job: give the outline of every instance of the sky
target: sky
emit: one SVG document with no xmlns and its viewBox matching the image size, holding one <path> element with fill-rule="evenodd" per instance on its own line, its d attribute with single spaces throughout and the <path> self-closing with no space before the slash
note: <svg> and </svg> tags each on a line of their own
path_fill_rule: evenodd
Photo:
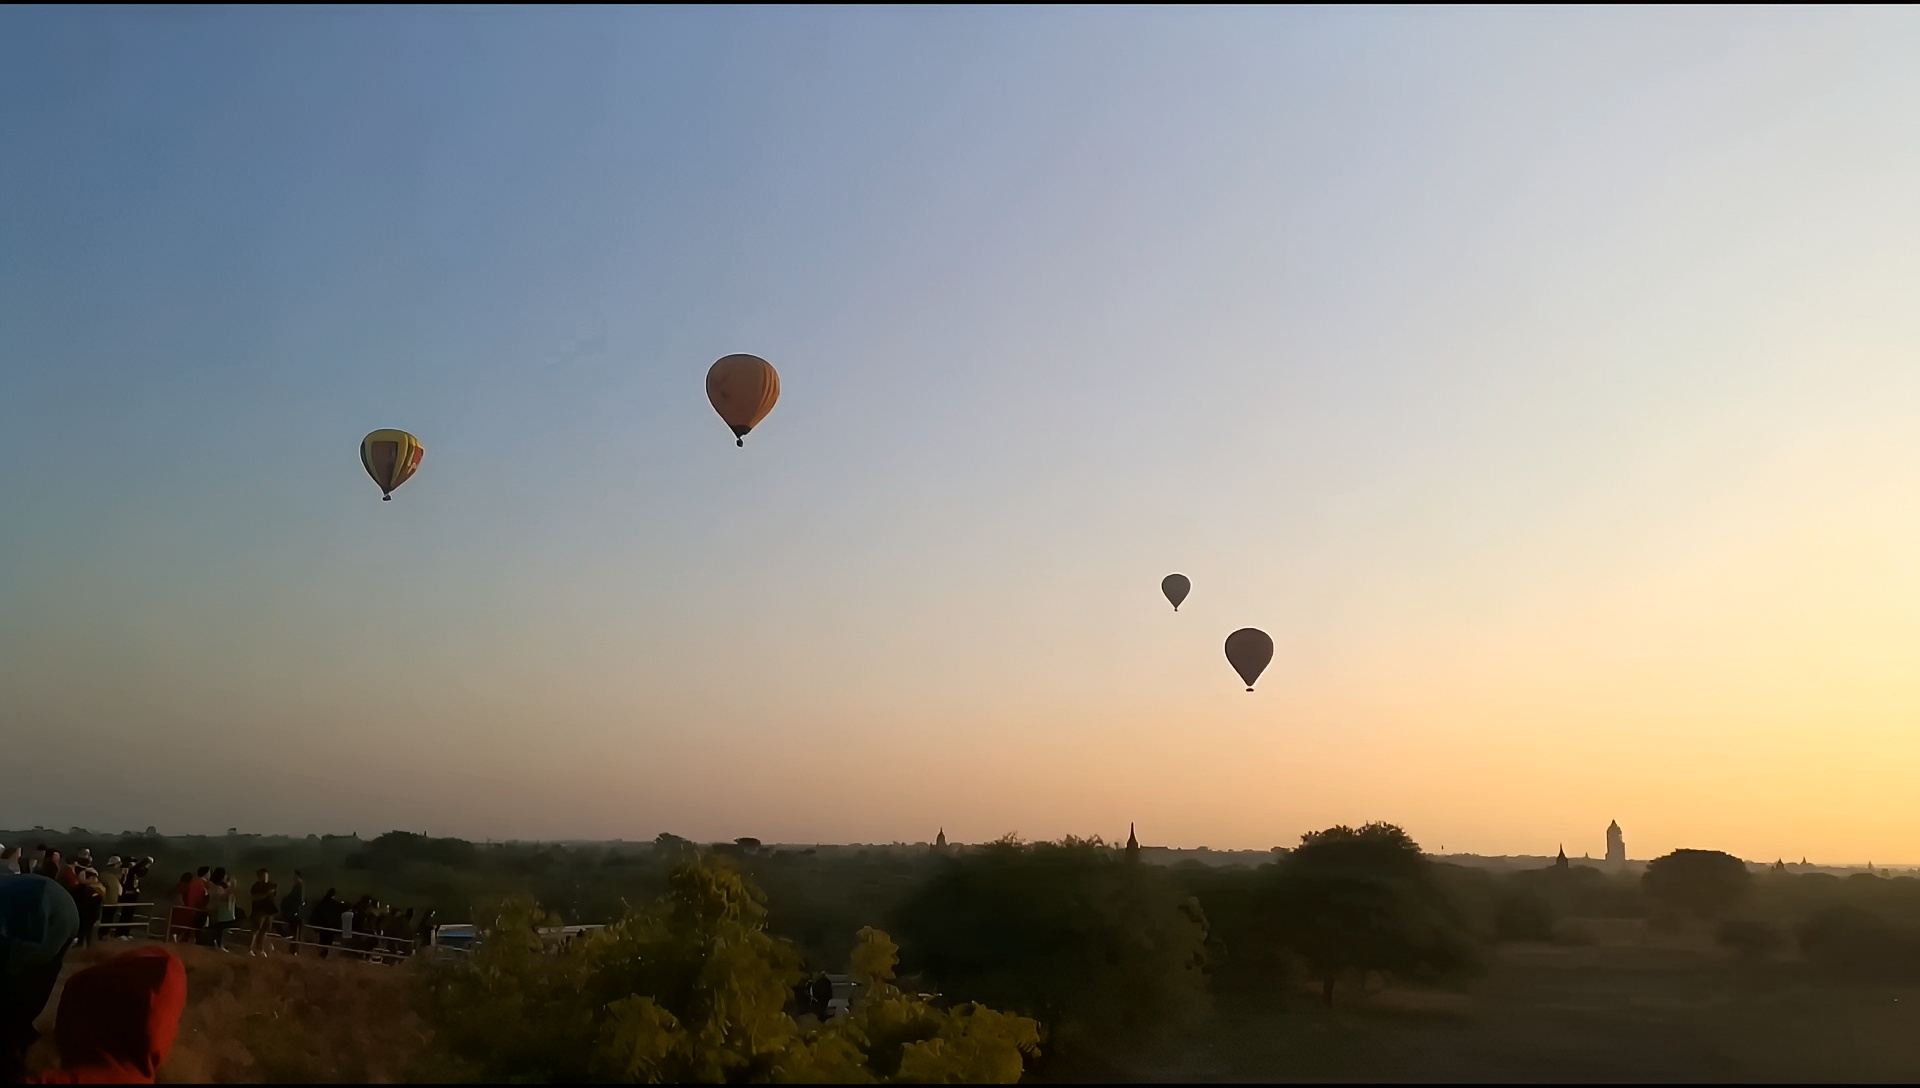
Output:
<svg viewBox="0 0 1920 1088">
<path fill-rule="evenodd" d="M 0 522 L 0 825 L 534 837 L 879 842 L 1098 834 L 1162 845 L 1265 848 L 1336 823 L 1393 820 L 1433 851 L 1597 855 L 1616 818 L 1636 859 L 1684 846 L 1843 864 L 1920 862 L 1920 116 L 1920 11 L 1892 9 L 155 8 L 11 8 L 0 14 Z M 740 450 L 704 399 L 705 368 L 728 352 L 756 352 L 780 369 L 780 404 Z M 421 437 L 423 469 L 386 504 L 357 462 L 361 435 L 384 426 Z M 1250 696 L 1223 659 L 1224 636 L 1243 625 L 1271 633 L 1276 656 Z M 1195 587 L 1176 615 L 1157 588 L 1175 570 Z"/>
</svg>

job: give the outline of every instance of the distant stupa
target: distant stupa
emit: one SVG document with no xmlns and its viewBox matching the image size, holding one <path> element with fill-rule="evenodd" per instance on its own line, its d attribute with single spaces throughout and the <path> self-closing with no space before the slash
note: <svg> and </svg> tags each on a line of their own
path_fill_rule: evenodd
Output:
<svg viewBox="0 0 1920 1088">
<path fill-rule="evenodd" d="M 1126 860 L 1130 862 L 1138 860 L 1140 848 L 1136 837 L 1134 824 L 1130 822 L 1129 835 L 1125 849 Z"/>
<path fill-rule="evenodd" d="M 1563 870 L 1569 868 L 1569 860 L 1564 850 L 1564 845 L 1561 843 L 1555 863 L 1555 868 Z"/>
<path fill-rule="evenodd" d="M 944 849 L 947 845 L 947 841 L 943 826 L 938 833 L 934 844 L 936 849 Z"/>
<path fill-rule="evenodd" d="M 1611 821 L 1606 832 L 1607 849 L 1606 854 L 1606 862 L 1616 865 L 1623 864 L 1626 860 L 1626 849 L 1624 843 L 1623 833 L 1617 821 Z"/>
</svg>

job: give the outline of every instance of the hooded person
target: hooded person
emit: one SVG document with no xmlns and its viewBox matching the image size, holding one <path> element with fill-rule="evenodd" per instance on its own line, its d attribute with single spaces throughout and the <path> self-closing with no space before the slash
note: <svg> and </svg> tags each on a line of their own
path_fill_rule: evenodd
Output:
<svg viewBox="0 0 1920 1088">
<path fill-rule="evenodd" d="M 35 875 L 0 875 L 0 1083 L 15 1083 L 20 1079 L 26 1054 L 38 1036 L 33 1024 L 45 1006 L 61 973 L 65 955 L 79 931 L 80 921 L 72 895 L 52 880 Z"/>
<path fill-rule="evenodd" d="M 59 1068 L 38 1075 L 35 1084 L 151 1084 L 173 1046 L 186 1000 L 187 986 L 184 964 L 173 952 L 161 946 L 131 950 L 73 974 L 66 982 L 56 1016 L 55 1037 L 60 1059 Z"/>
</svg>

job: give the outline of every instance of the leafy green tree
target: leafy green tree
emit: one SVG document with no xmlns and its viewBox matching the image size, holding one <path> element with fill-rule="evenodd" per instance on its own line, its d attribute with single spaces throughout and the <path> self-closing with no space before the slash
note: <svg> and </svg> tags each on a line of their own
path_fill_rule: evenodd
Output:
<svg viewBox="0 0 1920 1088">
<path fill-rule="evenodd" d="M 856 1015 L 805 1036 L 785 1008 L 800 973 L 795 949 L 767 932 L 764 895 L 732 865 L 710 856 L 683 863 L 669 873 L 667 894 L 567 948 L 542 943 L 537 930 L 555 920 L 525 900 L 498 911 L 481 946 L 468 961 L 441 968 L 431 977 L 431 1006 L 445 1042 L 493 1079 L 565 1082 L 750 1083 L 776 1080 L 875 1083 L 897 1079 L 928 1082 L 1017 1081 L 1025 1054 L 1037 1043 L 1038 1025 L 986 1009 L 937 1010 L 893 988 L 894 946 L 884 933 L 865 929 L 856 943 L 855 970 L 868 984 L 869 997 Z"/>
<path fill-rule="evenodd" d="M 973 1005 L 942 1011 L 894 986 L 897 947 L 885 933 L 870 927 L 862 929 L 856 939 L 850 971 L 862 992 L 851 1015 L 830 1022 L 788 1053 L 776 1070 L 777 1079 L 792 1083 L 1015 1083 L 1021 1078 L 1028 1057 L 1038 1052 L 1040 1026 L 1033 1020 Z"/>
<path fill-rule="evenodd" d="M 446 1037 L 489 1075 L 503 1079 L 721 1083 L 769 1079 L 775 1060 L 798 1039 L 798 1028 L 783 1010 L 791 985 L 798 978 L 797 955 L 764 929 L 765 905 L 758 892 L 737 871 L 716 862 L 692 862 L 672 870 L 667 895 L 567 948 L 545 947 L 534 929 L 555 919 L 522 900 L 499 912 L 470 962 L 444 969 L 435 980 L 434 1006 Z"/>
<path fill-rule="evenodd" d="M 1649 897 L 1666 907 L 1704 919 L 1722 917 L 1750 892 L 1753 880 L 1744 862 L 1722 851 L 1682 849 L 1651 861 L 1642 877 L 1642 886 Z"/>
<path fill-rule="evenodd" d="M 799 978 L 799 957 L 790 945 L 765 932 L 765 897 L 731 865 L 713 861 L 682 865 L 670 873 L 668 894 L 651 909 L 628 916 L 602 933 L 595 949 L 598 966 L 585 991 L 594 1006 L 608 1009 L 618 1022 L 600 1049 L 601 1071 L 627 1081 L 716 1083 L 766 1079 L 780 1053 L 798 1037 L 797 1027 L 784 1011 L 792 986 Z"/>
<path fill-rule="evenodd" d="M 1175 1031 L 1204 1008 L 1206 923 L 1197 901 L 1179 890 L 1160 867 L 1126 863 L 1097 839 L 1023 845 L 1009 838 L 974 853 L 937 860 L 934 874 L 895 911 L 894 927 L 910 960 L 949 994 L 1038 1018 L 1047 1030 L 1051 1053 L 1084 1045 L 1113 1049 Z"/>
<path fill-rule="evenodd" d="M 579 995 L 592 969 L 592 960 L 581 947 L 547 955 L 535 931 L 558 920 L 529 900 L 517 899 L 503 904 L 488 921 L 486 939 L 468 961 L 437 971 L 429 981 L 430 1008 L 443 1041 L 494 1079 L 576 1081 L 588 1079 L 596 1031 L 595 1018 L 580 1007 Z"/>
<path fill-rule="evenodd" d="M 1279 862 L 1272 892 L 1272 920 L 1281 940 L 1321 982 L 1324 1002 L 1331 1007 L 1340 976 L 1369 971 L 1400 978 L 1433 981 L 1462 977 L 1477 969 L 1477 956 L 1457 910 L 1437 882 L 1433 865 L 1404 831 L 1391 824 L 1371 823 L 1357 830 L 1343 826 L 1303 835 L 1301 845 Z"/>
</svg>

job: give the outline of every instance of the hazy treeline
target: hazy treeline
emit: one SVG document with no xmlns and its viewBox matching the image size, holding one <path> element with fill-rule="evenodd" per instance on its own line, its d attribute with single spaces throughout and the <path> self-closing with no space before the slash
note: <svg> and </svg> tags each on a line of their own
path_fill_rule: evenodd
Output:
<svg viewBox="0 0 1920 1088">
<path fill-rule="evenodd" d="M 559 954 L 490 941 L 496 979 L 516 979 L 504 994 L 438 977 L 438 1021 L 465 1060 L 490 1077 L 535 1076 L 561 1052 L 579 1055 L 567 1076 L 592 1079 L 915 1079 L 963 1068 L 969 1080 L 1068 1061 L 1081 1073 L 1170 1036 L 1219 1005 L 1331 1005 L 1379 980 L 1454 986 L 1475 978 L 1500 942 L 1586 943 L 1602 919 L 1642 919 L 1647 932 L 1703 934 L 1741 960 L 1786 959 L 1813 975 L 1862 980 L 1920 980 L 1920 879 L 1757 870 L 1719 851 L 1679 850 L 1630 875 L 1579 864 L 1500 873 L 1432 861 L 1396 826 L 1378 824 L 1314 832 L 1260 867 L 1141 864 L 1099 838 L 965 848 L 768 848 L 751 839 L 705 847 L 667 834 L 651 843 L 482 845 L 395 831 L 370 840 L 325 835 L 302 839 L 14 834 L 9 841 L 155 857 L 156 889 L 197 864 L 305 872 L 311 894 L 324 886 L 439 910 L 442 921 L 472 920 L 499 934 L 540 920 L 615 923 L 608 936 Z M 821 969 L 872 979 L 876 1003 L 825 1036 L 785 999 L 796 982 Z M 709 1053 L 701 1039 L 736 1038 L 724 1009 L 759 1017 L 753 1053 Z M 555 1052 L 546 1036 L 504 1030 L 542 1008 L 568 1026 L 570 1045 Z M 725 978 L 658 965 L 708 963 L 707 946 L 755 950 Z M 741 936 L 714 944 L 716 927 L 734 927 Z"/>
</svg>

